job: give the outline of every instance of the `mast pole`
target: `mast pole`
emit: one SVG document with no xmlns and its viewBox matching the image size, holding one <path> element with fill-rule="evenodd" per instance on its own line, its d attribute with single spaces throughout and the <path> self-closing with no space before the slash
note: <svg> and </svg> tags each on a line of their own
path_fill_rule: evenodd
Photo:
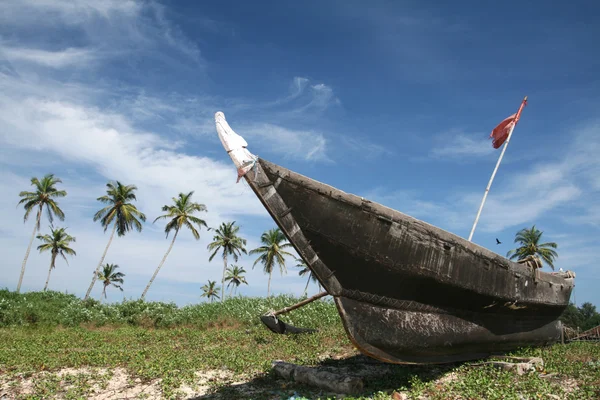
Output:
<svg viewBox="0 0 600 400">
<path fill-rule="evenodd" d="M 510 140 L 515 127 L 519 120 L 522 111 L 527 102 L 527 97 L 526 95 L 520 106 L 516 115 L 514 123 L 511 127 L 507 138 L 492 174 L 484 193 L 483 198 L 481 203 L 468 239 L 468 241 L 471 241 L 477 224 L 479 219 L 485 202 L 493 181 L 501 162 L 505 152 Z"/>
</svg>

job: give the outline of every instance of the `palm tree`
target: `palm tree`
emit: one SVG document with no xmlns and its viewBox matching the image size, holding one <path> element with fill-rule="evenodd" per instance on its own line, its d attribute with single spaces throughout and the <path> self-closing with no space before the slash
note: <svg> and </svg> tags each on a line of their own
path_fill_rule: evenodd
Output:
<svg viewBox="0 0 600 400">
<path fill-rule="evenodd" d="M 297 263 L 296 267 L 302 268 L 299 272 L 299 276 L 303 276 L 308 273 L 308 280 L 306 285 L 304 291 L 303 295 L 306 296 L 307 292 L 308 286 L 311 280 L 316 283 L 318 283 L 320 289 L 320 283 L 317 278 L 304 261 L 304 260 L 296 258 Z"/>
<path fill-rule="evenodd" d="M 233 293 L 234 288 L 235 286 L 236 293 L 238 288 L 242 283 L 248 285 L 247 281 L 243 274 L 247 272 L 245 270 L 242 266 L 241 268 L 236 265 L 231 265 L 231 267 L 227 268 L 227 274 L 224 281 L 229 281 L 228 286 L 232 286 L 230 293 L 230 297 Z"/>
<path fill-rule="evenodd" d="M 161 262 L 154 273 L 143 293 L 140 299 L 144 299 L 146 294 L 158 273 L 162 267 L 173 246 L 179 230 L 184 226 L 190 229 L 196 241 L 200 238 L 200 234 L 193 224 L 197 225 L 199 230 L 203 226 L 207 227 L 205 221 L 192 215 L 196 212 L 207 211 L 206 206 L 203 204 L 192 202 L 191 198 L 194 192 L 192 191 L 187 194 L 179 193 L 177 198 L 172 198 L 174 205 L 164 205 L 161 210 L 167 213 L 156 218 L 153 223 L 160 219 L 164 219 L 171 218 L 165 227 L 166 238 L 173 229 L 175 231 L 173 238 L 169 247 Z"/>
<path fill-rule="evenodd" d="M 77 253 L 69 247 L 70 243 L 75 242 L 76 238 L 66 233 L 66 228 L 55 228 L 50 227 L 51 231 L 51 234 L 39 235 L 36 237 L 44 243 L 40 245 L 36 248 L 41 253 L 45 251 L 51 251 L 51 261 L 48 276 L 44 288 L 45 292 L 47 289 L 51 272 L 55 267 L 55 261 L 57 256 L 60 255 L 68 263 L 65 253 L 73 256 Z"/>
<path fill-rule="evenodd" d="M 209 298 L 212 304 L 214 298 L 219 298 L 218 292 L 220 288 L 216 286 L 216 281 L 210 281 L 209 279 L 208 284 L 202 286 L 203 294 L 200 296 Z"/>
<path fill-rule="evenodd" d="M 19 194 L 20 200 L 17 205 L 24 204 L 25 213 L 24 218 L 24 222 L 26 222 L 31 212 L 37 207 L 37 212 L 36 223 L 23 261 L 20 275 L 16 291 L 19 292 L 22 284 L 27 261 L 36 232 L 39 231 L 41 218 L 44 206 L 46 206 L 49 221 L 52 225 L 54 215 L 63 222 L 65 216 L 63 211 L 59 208 L 58 203 L 54 199 L 60 197 L 65 197 L 68 193 L 63 190 L 58 190 L 55 185 L 62 182 L 59 178 L 55 178 L 53 174 L 47 174 L 40 180 L 35 177 L 31 178 L 31 185 L 35 187 L 35 192 L 21 191 Z"/>
<path fill-rule="evenodd" d="M 136 196 L 134 192 L 138 188 L 134 185 L 124 185 L 118 181 L 107 183 L 107 195 L 101 196 L 97 200 L 108 205 L 97 212 L 94 216 L 93 221 L 100 220 L 105 233 L 110 224 L 114 222 L 112 232 L 107 245 L 96 269 L 94 273 L 92 281 L 85 295 L 84 300 L 88 298 L 98 276 L 103 262 L 116 230 L 118 236 L 123 236 L 129 231 L 135 228 L 140 233 L 142 229 L 142 225 L 140 221 L 146 221 L 146 216 L 138 210 L 135 205 L 131 204 L 131 200 L 137 200 Z"/>
<path fill-rule="evenodd" d="M 108 264 L 108 263 L 103 266 L 103 270 L 98 273 L 98 278 L 103 284 L 103 290 L 104 298 L 107 298 L 106 292 L 106 288 L 111 285 L 117 288 L 121 291 L 124 289 L 119 285 L 124 283 L 123 278 L 125 274 L 115 271 L 120 267 L 115 264 Z"/>
<path fill-rule="evenodd" d="M 206 247 L 213 252 L 209 258 L 210 262 L 218 252 L 221 249 L 224 266 L 223 267 L 221 301 L 225 299 L 224 289 L 225 275 L 227 267 L 227 259 L 228 255 L 232 255 L 234 259 L 237 263 L 240 253 L 248 254 L 244 246 L 246 245 L 246 240 L 238 236 L 239 226 L 235 226 L 235 221 L 232 222 L 222 223 L 219 228 L 215 230 L 216 234 L 213 238 L 213 242 Z"/>
<path fill-rule="evenodd" d="M 287 239 L 279 228 L 275 228 L 265 232 L 261 236 L 261 243 L 264 245 L 250 251 L 250 254 L 260 254 L 260 255 L 253 264 L 253 268 L 260 261 L 263 265 L 264 272 L 269 274 L 267 298 L 270 294 L 270 286 L 272 273 L 276 263 L 279 267 L 281 274 L 286 271 L 284 256 L 291 256 L 293 255 L 283 249 L 291 247 L 291 244 L 287 242 Z"/>
<path fill-rule="evenodd" d="M 517 232 L 514 242 L 521 244 L 518 248 L 508 251 L 507 256 L 512 260 L 516 259 L 520 260 L 524 260 L 527 258 L 538 258 L 538 263 L 541 267 L 540 258 L 554 270 L 554 259 L 558 257 L 557 251 L 553 250 L 557 248 L 557 244 L 553 242 L 543 243 L 539 243 L 543 232 L 535 228 L 534 224 L 530 229 L 524 228 Z"/>
</svg>

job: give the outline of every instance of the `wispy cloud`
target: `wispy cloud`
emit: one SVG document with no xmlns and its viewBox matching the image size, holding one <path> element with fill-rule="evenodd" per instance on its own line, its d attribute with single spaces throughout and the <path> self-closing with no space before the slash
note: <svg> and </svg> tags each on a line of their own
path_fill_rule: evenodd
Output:
<svg viewBox="0 0 600 400">
<path fill-rule="evenodd" d="M 414 190 L 399 190 L 387 191 L 382 187 L 378 187 L 370 190 L 360 195 L 376 202 L 380 203 L 412 217 L 422 220 L 430 224 L 435 225 L 443 229 L 454 231 L 465 227 L 466 223 L 464 219 L 464 211 L 457 207 L 451 205 L 459 201 L 458 196 L 453 196 L 446 202 L 438 202 L 431 200 L 425 200 L 422 192 Z"/>
<path fill-rule="evenodd" d="M 595 200 L 600 193 L 596 180 L 600 169 L 600 162 L 594 150 L 600 146 L 600 136 L 596 135 L 598 124 L 590 123 L 570 133 L 574 140 L 563 154 L 550 161 L 535 164 L 518 172 L 512 172 L 509 178 L 502 180 L 496 179 L 488 197 L 477 230 L 485 232 L 499 232 L 505 229 L 519 227 L 536 222 L 541 218 L 552 216 L 571 224 L 579 224 L 583 223 L 596 226 L 600 224 L 600 211 Z M 426 200 L 424 194 L 404 191 L 393 191 L 387 192 L 381 188 L 375 189 L 365 195 L 373 198 L 401 211 L 454 232 L 470 229 L 475 215 L 482 199 L 485 182 L 482 182 L 481 189 L 460 193 L 449 193 L 444 196 L 444 200 Z M 457 155 L 471 148 L 467 141 L 468 145 L 461 147 Z"/>
<path fill-rule="evenodd" d="M 143 6 L 141 2 L 133 0 L 104 0 L 100 1 L 88 0 L 5 0 L 2 4 L 3 11 L 1 19 L 4 24 L 17 25 L 34 21 L 41 24 L 53 25 L 58 22 L 66 24 L 82 24 L 95 17 L 105 18 L 107 19 L 119 15 L 133 16 L 138 14 Z M 45 14 L 52 18 L 37 19 L 40 14 Z"/>
<path fill-rule="evenodd" d="M 94 1 L 88 0 L 8 0 L 1 3 L 0 25 L 15 32 L 27 31 L 44 32 L 44 41 L 51 44 L 54 39 L 58 40 L 65 35 L 76 36 L 81 47 L 90 48 L 103 52 L 104 57 L 130 57 L 134 53 L 146 53 L 156 59 L 173 64 L 174 58 L 162 53 L 169 52 L 179 57 L 181 61 L 192 61 L 196 67 L 204 64 L 198 46 L 184 35 L 178 26 L 172 23 L 167 17 L 165 7 L 155 1 L 115 0 Z M 25 43 L 20 50 L 13 45 L 12 51 L 22 58 L 43 60 L 56 59 L 58 55 L 42 54 L 49 49 L 36 49 L 29 43 Z"/>
<path fill-rule="evenodd" d="M 284 101 L 284 102 L 288 100 L 294 99 L 301 95 L 302 94 L 309 83 L 309 79 L 308 78 L 300 77 L 294 77 L 290 86 L 290 95 L 282 101 Z"/>
<path fill-rule="evenodd" d="M 302 116 L 303 117 L 310 117 L 312 113 L 321 113 L 333 106 L 341 105 L 340 99 L 336 96 L 332 87 L 323 83 L 313 83 L 310 78 L 296 76 L 292 80 L 289 87 L 289 94 L 280 98 L 270 101 L 260 103 L 245 101 L 239 101 L 234 106 L 238 109 L 243 109 L 251 107 L 257 109 L 264 109 L 276 112 L 281 117 L 285 118 Z M 281 110 L 279 106 L 287 106 L 286 110 Z"/>
<path fill-rule="evenodd" d="M 370 159 L 384 155 L 391 155 L 392 151 L 382 145 L 375 143 L 369 141 L 356 136 L 341 135 L 337 137 L 337 143 L 341 144 L 346 147 L 353 152 L 360 154 L 363 157 Z"/>
<path fill-rule="evenodd" d="M 252 125 L 238 132 L 248 140 L 255 138 L 260 141 L 253 148 L 268 148 L 271 152 L 282 154 L 289 158 L 298 159 L 302 159 L 310 161 L 331 161 L 326 153 L 327 147 L 327 142 L 323 135 L 317 132 L 300 130 L 295 130 L 271 124 L 265 123 L 264 124 Z"/>
<path fill-rule="evenodd" d="M 323 111 L 331 106 L 336 105 L 340 105 L 341 101 L 334 94 L 333 89 L 329 86 L 322 83 L 310 85 L 310 91 L 312 98 L 310 102 L 302 107 L 299 108 L 298 111 L 306 111 L 308 110 Z"/>
<path fill-rule="evenodd" d="M 69 48 L 59 51 L 51 51 L 39 49 L 26 48 L 18 47 L 0 46 L 0 55 L 4 55 L 10 62 L 26 62 L 33 63 L 52 68 L 59 68 L 85 65 L 96 59 L 95 51 L 88 49 Z"/>
<path fill-rule="evenodd" d="M 328 95 L 321 98 L 310 90 L 310 79 L 297 77 L 292 80 L 289 94 L 270 102 L 254 103 L 248 99 L 240 98 L 224 99 L 218 96 L 205 95 L 188 97 L 172 93 L 159 98 L 145 93 L 123 93 L 120 100 L 113 105 L 111 109 L 124 111 L 138 122 L 149 124 L 162 123 L 177 132 L 206 140 L 215 141 L 214 130 L 214 111 L 223 110 L 238 133 L 250 140 L 252 146 L 256 149 L 264 149 L 273 154 L 282 155 L 290 159 L 303 160 L 315 162 L 331 162 L 331 158 L 327 153 L 328 136 L 318 129 L 304 128 L 295 119 L 302 117 L 304 125 L 315 107 L 323 111 L 328 105 L 333 95 Z M 347 152 L 357 153 L 366 158 L 386 152 L 383 147 L 363 139 L 342 136 L 338 139 Z M 317 91 L 333 92 L 318 85 L 312 85 L 320 87 Z"/>
<path fill-rule="evenodd" d="M 483 156 L 487 156 L 495 151 L 491 145 L 489 140 L 478 135 L 469 135 L 456 131 L 450 131 L 443 134 L 437 135 L 434 138 L 436 145 L 430 150 L 430 156 L 441 159 L 456 159 L 467 160 Z"/>
</svg>

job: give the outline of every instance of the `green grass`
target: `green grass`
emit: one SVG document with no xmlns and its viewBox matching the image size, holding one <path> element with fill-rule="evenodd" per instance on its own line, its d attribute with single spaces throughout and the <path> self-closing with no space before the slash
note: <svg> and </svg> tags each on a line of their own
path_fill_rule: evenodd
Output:
<svg viewBox="0 0 600 400">
<path fill-rule="evenodd" d="M 21 326 L 52 326 L 75 327 L 84 325 L 97 327 L 104 326 L 140 326 L 150 328 L 168 328 L 186 326 L 198 328 L 205 328 L 230 321 L 247 326 L 259 326 L 260 322 L 257 317 L 271 310 L 276 310 L 292 304 L 300 300 L 291 296 L 278 296 L 267 299 L 240 297 L 229 299 L 225 302 L 206 303 L 178 308 L 175 303 L 148 302 L 133 300 L 110 304 L 102 304 L 96 300 L 90 299 L 85 302 L 73 295 L 50 291 L 19 294 L 0 289 L 0 327 Z M 295 311 L 287 317 L 286 322 L 300 326 L 331 326 L 339 323 L 339 317 L 331 300 L 321 300 L 310 304 Z"/>
<path fill-rule="evenodd" d="M 347 339 L 334 306 L 330 301 L 318 301 L 285 316 L 286 321 L 298 326 L 317 327 L 321 330 L 313 335 L 284 336 L 271 333 L 260 324 L 258 316 L 270 309 L 277 309 L 298 300 L 285 296 L 268 299 L 233 298 L 223 303 L 205 304 L 179 308 L 172 304 L 132 301 L 104 306 L 94 301 L 82 302 L 73 296 L 53 292 L 18 294 L 0 290 L 0 392 L 7 391 L 19 399 L 88 398 L 98 389 L 106 388 L 115 374 L 125 370 L 131 385 L 153 386 L 163 398 L 185 397 L 179 390 L 185 386 L 192 387 L 199 382 L 198 371 L 221 371 L 224 375 L 205 382 L 211 396 L 226 398 L 288 398 L 294 394 L 308 398 L 328 398 L 327 394 L 296 384 L 277 379 L 271 371 L 271 361 L 279 359 L 298 364 L 360 371 L 366 364 Z M 600 399 L 600 344 L 572 343 L 537 349 L 522 349 L 512 355 L 541 356 L 545 363 L 545 374 L 533 373 L 521 376 L 511 371 L 501 371 L 488 366 L 475 366 L 470 363 L 441 366 L 394 366 L 374 364 L 378 372 L 366 378 L 364 394 L 350 399 L 391 399 L 394 391 L 402 392 L 414 399 L 424 395 L 431 399 L 538 399 L 544 398 Z M 241 394 L 240 387 L 253 390 L 252 394 Z M 72 368 L 71 374 L 63 375 L 65 368 Z M 232 384 L 235 380 L 244 382 L 239 386 Z"/>
</svg>

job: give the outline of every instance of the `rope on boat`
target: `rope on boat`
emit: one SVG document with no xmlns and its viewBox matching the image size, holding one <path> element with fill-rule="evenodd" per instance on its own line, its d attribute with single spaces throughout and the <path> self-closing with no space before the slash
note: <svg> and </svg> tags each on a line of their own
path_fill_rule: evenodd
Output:
<svg viewBox="0 0 600 400">
<path fill-rule="evenodd" d="M 251 170 L 255 171 L 254 172 L 254 179 L 252 180 L 256 181 L 257 176 L 259 172 L 257 164 L 258 160 L 258 156 L 252 155 L 252 160 L 249 160 L 243 163 L 237 171 L 238 175 L 236 183 L 238 183 L 242 177 L 243 177 Z M 251 167 L 245 171 L 244 170 L 246 167 L 250 166 L 251 164 Z"/>
</svg>

